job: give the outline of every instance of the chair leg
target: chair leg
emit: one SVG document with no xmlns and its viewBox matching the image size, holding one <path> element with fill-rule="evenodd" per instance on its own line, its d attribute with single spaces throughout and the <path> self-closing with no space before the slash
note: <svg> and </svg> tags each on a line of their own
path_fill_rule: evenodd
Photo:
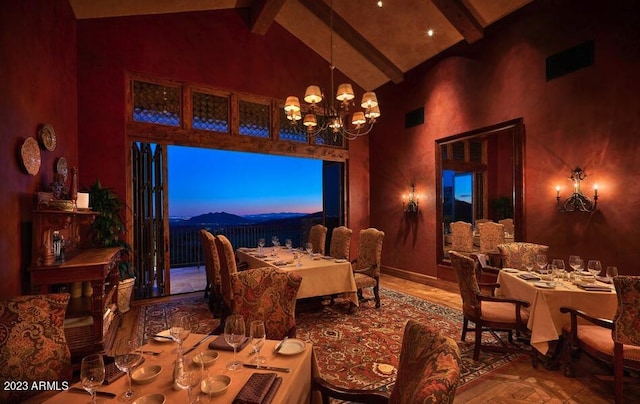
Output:
<svg viewBox="0 0 640 404">
<path fill-rule="evenodd" d="M 623 386 L 624 380 L 623 357 L 623 345 L 616 342 L 614 345 L 614 372 L 615 394 L 615 404 L 623 404 Z"/>
<path fill-rule="evenodd" d="M 376 308 L 380 308 L 380 303 L 379 290 L 379 286 L 376 284 L 377 285 L 373 287 L 373 289 L 375 300 L 375 306 Z"/>
<path fill-rule="evenodd" d="M 468 329 L 468 320 L 465 316 L 463 319 L 463 326 L 462 330 L 461 341 L 464 342 L 466 338 L 466 336 Z"/>
<path fill-rule="evenodd" d="M 482 325 L 477 323 L 475 325 L 475 334 L 474 353 L 473 358 L 476 362 L 479 358 L 480 351 L 482 340 Z"/>
</svg>

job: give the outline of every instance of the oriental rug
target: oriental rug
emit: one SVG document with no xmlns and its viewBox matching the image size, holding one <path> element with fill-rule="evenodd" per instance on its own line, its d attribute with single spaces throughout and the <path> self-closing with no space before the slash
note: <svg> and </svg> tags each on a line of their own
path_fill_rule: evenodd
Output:
<svg viewBox="0 0 640 404">
<path fill-rule="evenodd" d="M 411 318 L 431 325 L 445 335 L 452 337 L 459 345 L 462 355 L 462 374 L 458 389 L 459 393 L 480 377 L 528 355 L 511 354 L 482 351 L 478 362 L 473 360 L 473 334 L 467 335 L 467 342 L 460 342 L 462 319 L 461 311 L 440 305 L 386 288 L 380 288 L 382 307 L 376 310 L 372 301 L 363 303 L 355 314 L 349 314 L 346 305 L 337 302 L 331 306 L 328 300 L 303 300 L 298 302 L 296 313 L 297 337 L 313 344 L 315 354 L 322 377 L 340 386 L 348 388 L 390 390 L 394 385 L 405 322 Z M 138 312 L 136 335 L 139 342 L 146 342 L 156 333 L 167 328 L 167 318 L 176 311 L 188 311 L 193 317 L 193 333 L 208 333 L 219 324 L 219 319 L 213 319 L 201 294 L 160 303 L 150 304 L 139 303 L 136 307 Z M 495 342 L 490 333 L 486 333 L 486 344 Z"/>
</svg>

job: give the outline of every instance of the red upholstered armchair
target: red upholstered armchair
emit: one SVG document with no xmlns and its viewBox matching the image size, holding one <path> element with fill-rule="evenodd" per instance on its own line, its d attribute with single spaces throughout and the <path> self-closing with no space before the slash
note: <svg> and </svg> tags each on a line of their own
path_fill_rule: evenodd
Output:
<svg viewBox="0 0 640 404">
<path fill-rule="evenodd" d="M 409 320 L 406 325 L 401 349 L 396 382 L 390 394 L 373 390 L 350 390 L 338 387 L 320 378 L 315 378 L 312 382 L 312 389 L 321 391 L 323 404 L 328 404 L 330 397 L 342 400 L 367 403 L 453 403 L 460 375 L 460 351 L 454 340 L 441 334 L 435 329 L 414 320 Z"/>
</svg>

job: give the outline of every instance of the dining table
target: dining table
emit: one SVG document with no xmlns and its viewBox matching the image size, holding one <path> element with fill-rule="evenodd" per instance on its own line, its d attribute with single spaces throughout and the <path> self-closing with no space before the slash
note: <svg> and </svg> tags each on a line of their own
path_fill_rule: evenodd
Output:
<svg viewBox="0 0 640 404">
<path fill-rule="evenodd" d="M 281 341 L 273 340 L 266 340 L 260 354 L 266 361 L 260 365 L 289 369 L 289 372 L 250 368 L 242 366 L 235 370 L 228 370 L 227 366 L 233 359 L 233 351 L 226 349 L 216 349 L 218 356 L 213 364 L 204 368 L 204 378 L 227 374 L 231 380 L 227 390 L 219 396 L 210 397 L 197 386 L 193 389 L 194 395 L 198 394 L 204 402 L 219 403 L 232 403 L 245 384 L 253 374 L 274 372 L 282 380 L 273 399 L 272 403 L 308 403 L 317 401 L 317 397 L 312 400 L 311 387 L 311 379 L 319 375 L 319 369 L 313 353 L 313 344 L 296 339 L 288 339 L 286 343 L 295 342 L 296 350 L 281 350 L 276 353 L 276 348 Z M 173 374 L 177 353 L 177 344 L 169 338 L 157 337 L 139 348 L 144 361 L 137 367 L 154 366 L 159 365 L 161 370 L 157 377 L 148 383 L 138 384 L 134 381 L 132 385 L 135 396 L 133 401 L 144 396 L 159 393 L 165 396 L 165 403 L 188 402 L 188 392 L 173 386 Z M 57 404 L 88 403 L 89 393 L 73 389 L 81 386 L 79 382 L 47 400 L 46 403 Z M 105 403 L 121 401 L 121 396 L 126 390 L 128 376 L 124 374 L 112 382 L 99 388 L 100 392 L 114 393 L 118 397 L 107 397 L 99 396 L 99 402 Z M 237 352 L 237 359 L 244 363 L 252 364 L 256 358 L 250 343 Z M 211 351 L 209 344 L 217 336 L 211 336 L 184 356 L 193 357 L 202 352 Z M 183 343 L 185 352 L 207 336 L 206 334 L 191 334 Z"/>
<path fill-rule="evenodd" d="M 309 254 L 302 251 L 278 247 L 273 247 L 277 249 L 277 256 L 273 255 L 273 248 L 263 248 L 262 253 L 254 248 L 239 248 L 236 252 L 237 258 L 242 262 L 246 262 L 249 268 L 255 268 L 268 266 L 277 268 L 283 271 L 300 275 L 302 280 L 297 296 L 298 299 L 323 296 L 342 295 L 347 299 L 352 306 L 358 306 L 359 302 L 357 294 L 357 289 L 350 261 L 319 254 Z M 296 256 L 300 257 L 298 262 Z"/>
<path fill-rule="evenodd" d="M 501 286 L 495 290 L 495 295 L 499 297 L 514 298 L 529 302 L 530 306 L 526 309 L 529 313 L 529 318 L 527 326 L 531 333 L 530 345 L 543 355 L 549 354 L 551 344 L 559 340 L 564 326 L 570 325 L 570 314 L 560 312 L 560 307 L 568 307 L 581 310 L 592 316 L 601 318 L 612 319 L 617 309 L 617 295 L 613 285 L 599 281 L 589 284 L 571 281 L 567 279 L 544 280 L 542 275 L 534 272 L 521 271 L 511 268 L 503 268 L 498 272 L 497 283 Z M 586 290 L 577 285 L 589 288 L 595 287 L 602 290 Z"/>
</svg>

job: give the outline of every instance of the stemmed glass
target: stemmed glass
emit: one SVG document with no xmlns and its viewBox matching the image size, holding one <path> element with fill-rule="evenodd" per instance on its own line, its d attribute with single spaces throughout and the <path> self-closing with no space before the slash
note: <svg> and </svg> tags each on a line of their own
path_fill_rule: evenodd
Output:
<svg viewBox="0 0 640 404">
<path fill-rule="evenodd" d="M 524 261 L 525 259 L 525 266 L 528 272 L 531 272 L 533 269 L 535 265 L 535 257 L 531 256 L 533 255 L 527 255 L 529 256 L 525 256 Z"/>
<path fill-rule="evenodd" d="M 190 324 L 190 319 L 188 313 L 181 313 L 179 312 L 172 315 L 169 320 L 170 334 L 179 345 L 179 351 L 182 351 L 182 345 L 185 339 L 189 336 L 191 331 Z"/>
<path fill-rule="evenodd" d="M 594 277 L 600 274 L 602 267 L 601 262 L 598 260 L 589 260 L 587 265 L 587 269 Z"/>
<path fill-rule="evenodd" d="M 583 264 L 582 260 L 579 256 L 575 255 L 571 255 L 569 258 L 569 265 L 576 273 L 581 268 Z"/>
<path fill-rule="evenodd" d="M 243 317 L 240 315 L 231 315 L 226 318 L 224 330 L 224 337 L 226 342 L 233 347 L 234 357 L 233 355 L 233 360 L 226 368 L 230 370 L 235 370 L 239 368 L 241 364 L 236 358 L 237 348 L 246 338 L 245 323 Z"/>
<path fill-rule="evenodd" d="M 186 390 L 188 395 L 188 402 L 193 403 L 200 402 L 200 397 L 196 396 L 194 400 L 193 395 L 193 388 L 197 386 L 201 381 L 203 379 L 204 369 L 202 362 L 198 363 L 191 358 L 183 357 L 183 363 L 184 365 L 183 370 L 176 378 L 175 383 L 177 387 L 183 390 Z"/>
<path fill-rule="evenodd" d="M 265 240 L 264 238 L 260 238 L 258 241 L 258 253 L 259 257 L 260 257 L 264 256 L 263 252 L 263 248 L 265 245 Z"/>
<path fill-rule="evenodd" d="M 608 266 L 606 269 L 606 274 L 607 280 L 610 284 L 611 283 L 614 277 L 618 276 L 618 270 L 616 266 Z"/>
<path fill-rule="evenodd" d="M 313 247 L 312 243 L 306 243 L 305 245 L 305 249 L 307 253 L 308 253 L 310 257 L 312 256 L 313 248 Z"/>
<path fill-rule="evenodd" d="M 81 362 L 81 368 L 80 375 L 81 383 L 84 389 L 91 394 L 91 403 L 96 403 L 96 392 L 99 386 L 101 386 L 104 381 L 105 375 L 105 367 L 102 355 L 98 354 L 91 354 L 83 358 Z"/>
<path fill-rule="evenodd" d="M 123 393 L 122 398 L 127 401 L 131 400 L 134 396 L 134 392 L 132 388 L 131 371 L 134 367 L 140 363 L 142 359 L 142 355 L 135 351 L 137 347 L 134 341 L 130 340 L 127 343 L 120 347 L 116 348 L 115 357 L 115 364 L 117 368 L 127 374 L 127 390 Z"/>
<path fill-rule="evenodd" d="M 285 244 L 286 247 L 290 252 L 292 248 L 292 240 L 290 239 L 286 239 Z"/>
<path fill-rule="evenodd" d="M 557 277 L 561 279 L 565 278 L 564 277 L 565 271 L 565 264 L 563 259 L 553 259 L 551 264 L 555 265 Z"/>
<path fill-rule="evenodd" d="M 536 264 L 540 272 L 547 266 L 547 258 L 545 254 L 539 254 L 537 255 L 536 256 Z"/>
<path fill-rule="evenodd" d="M 260 351 L 266 339 L 265 325 L 262 320 L 253 320 L 250 325 L 250 335 L 251 341 L 254 351 L 256 355 L 255 362 L 258 367 L 261 364 L 266 362 L 266 358 L 260 355 Z"/>
</svg>

